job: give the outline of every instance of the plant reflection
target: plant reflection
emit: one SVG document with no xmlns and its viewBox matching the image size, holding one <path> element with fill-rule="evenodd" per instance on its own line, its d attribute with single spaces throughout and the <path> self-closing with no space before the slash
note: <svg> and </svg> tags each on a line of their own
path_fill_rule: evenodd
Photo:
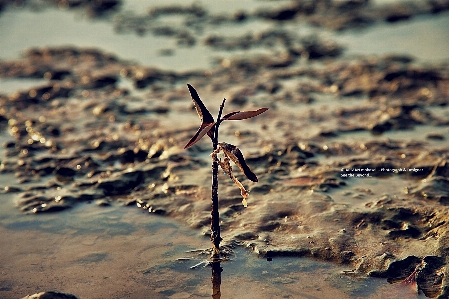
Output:
<svg viewBox="0 0 449 299">
<path fill-rule="evenodd" d="M 212 271 L 212 275 L 211 279 L 212 283 L 212 297 L 213 299 L 217 299 L 221 298 L 221 293 L 220 289 L 221 283 L 221 274 L 223 270 L 223 269 L 220 264 L 222 264 L 218 261 L 213 261 L 215 262 L 211 262 Z"/>
</svg>

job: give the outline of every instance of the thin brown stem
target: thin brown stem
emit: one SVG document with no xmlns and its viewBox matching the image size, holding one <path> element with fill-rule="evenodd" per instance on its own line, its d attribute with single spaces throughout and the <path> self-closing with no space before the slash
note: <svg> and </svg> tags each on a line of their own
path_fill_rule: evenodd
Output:
<svg viewBox="0 0 449 299">
<path fill-rule="evenodd" d="M 212 259 L 218 259 L 220 255 L 220 243 L 222 239 L 220 235 L 219 213 L 218 208 L 219 208 L 218 197 L 218 171 L 219 166 L 217 162 L 213 159 L 212 166 L 212 194 L 211 198 L 212 202 L 211 207 L 211 240 L 213 244 L 213 252 Z M 213 144 L 213 150 L 216 151 L 218 147 L 218 140 L 219 126 L 221 123 L 221 117 L 226 99 L 225 98 L 220 106 L 220 108 L 218 116 L 217 121 L 214 127 L 214 132 L 212 140 Z"/>
</svg>

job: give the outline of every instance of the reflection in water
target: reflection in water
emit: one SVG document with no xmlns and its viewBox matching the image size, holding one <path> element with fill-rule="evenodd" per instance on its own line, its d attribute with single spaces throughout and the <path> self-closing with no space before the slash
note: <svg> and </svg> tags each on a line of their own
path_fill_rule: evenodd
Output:
<svg viewBox="0 0 449 299">
<path fill-rule="evenodd" d="M 212 297 L 213 299 L 217 299 L 221 298 L 221 293 L 220 289 L 221 283 L 221 273 L 223 269 L 220 264 L 221 263 L 216 261 L 211 263 L 212 271 L 212 275 L 211 279 L 212 283 Z"/>
</svg>

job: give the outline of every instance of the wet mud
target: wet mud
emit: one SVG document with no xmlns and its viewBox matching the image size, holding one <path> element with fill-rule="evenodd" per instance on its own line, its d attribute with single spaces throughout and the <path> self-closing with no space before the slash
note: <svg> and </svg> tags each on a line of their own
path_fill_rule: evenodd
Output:
<svg viewBox="0 0 449 299">
<path fill-rule="evenodd" d="M 214 68 L 188 71 L 166 70 L 129 62 L 99 49 L 78 48 L 72 46 L 28 49 L 20 59 L 0 61 L 0 77 L 10 79 L 43 79 L 46 83 L 0 95 L 0 129 L 4 140 L 0 168 L 2 174 L 16 177 L 16 183 L 5 186 L 2 192 L 13 195 L 18 210 L 31 214 L 67 212 L 82 203 L 94 203 L 99 206 L 121 204 L 179 220 L 209 236 L 210 216 L 211 145 L 205 138 L 187 150 L 182 149 L 200 125 L 185 84 L 192 84 L 214 115 L 223 97 L 227 99 L 225 112 L 268 107 L 268 111 L 259 117 L 241 122 L 228 122 L 221 127 L 220 140 L 238 145 L 260 182 L 249 182 L 238 170 L 234 174 L 250 191 L 247 208 L 242 207 L 240 191 L 226 175 L 220 174 L 219 199 L 223 243 L 248 247 L 261 257 L 309 257 L 346 266 L 349 277 L 380 277 L 392 282 L 404 281 L 416 283 L 418 291 L 431 298 L 449 297 L 448 268 L 449 172 L 447 139 L 449 135 L 449 63 L 426 64 L 406 55 L 345 57 L 342 45 L 315 37 L 299 37 L 286 30 L 267 30 L 259 35 L 226 37 L 217 35 L 205 37 L 204 45 L 228 51 L 258 47 L 276 48 L 276 55 L 235 56 L 218 59 Z M 269 11 L 239 12 L 230 15 L 212 16 L 200 6 L 169 6 L 151 10 L 145 18 L 151 20 L 162 14 L 185 15 L 194 20 L 188 26 L 204 26 L 210 22 L 244 22 L 249 18 L 267 19 L 274 22 L 300 20 L 335 30 L 366 26 L 379 21 L 398 22 L 420 14 L 434 14 L 449 9 L 446 1 L 423 1 L 382 6 L 365 1 L 306 1 Z M 128 15 L 120 20 L 129 29 L 137 24 L 149 24 L 147 28 L 137 28 L 142 33 L 149 28 L 163 35 L 174 36 L 185 46 L 197 43 L 194 33 L 176 28 L 153 28 L 150 21 L 144 23 L 136 16 Z"/>
</svg>

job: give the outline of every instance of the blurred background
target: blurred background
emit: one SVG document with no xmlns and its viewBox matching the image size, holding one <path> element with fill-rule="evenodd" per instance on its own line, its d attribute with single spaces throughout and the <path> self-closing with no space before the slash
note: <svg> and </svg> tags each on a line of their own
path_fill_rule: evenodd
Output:
<svg viewBox="0 0 449 299">
<path fill-rule="evenodd" d="M 448 2 L 444 1 L 419 0 L 415 1 L 393 0 L 290 1 L 278 0 L 177 1 L 109 0 L 86 1 L 80 0 L 44 0 L 15 1 L 2 0 L 0 4 L 0 33 L 2 44 L 0 51 L 0 59 L 17 59 L 25 49 L 32 47 L 60 46 L 95 47 L 140 64 L 175 70 L 207 69 L 218 59 L 232 55 L 249 55 L 260 53 L 280 54 L 289 47 L 284 37 L 295 38 L 315 37 L 334 43 L 344 51 L 345 55 L 394 53 L 410 55 L 424 61 L 443 61 L 448 59 L 449 32 Z"/>
</svg>

